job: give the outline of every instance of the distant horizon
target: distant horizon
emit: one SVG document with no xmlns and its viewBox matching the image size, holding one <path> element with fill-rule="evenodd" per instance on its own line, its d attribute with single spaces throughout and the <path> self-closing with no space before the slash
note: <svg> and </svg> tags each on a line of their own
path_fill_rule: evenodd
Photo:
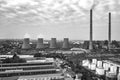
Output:
<svg viewBox="0 0 120 80">
<path fill-rule="evenodd" d="M 14 39 L 10 38 L 12 39 L 0 39 L 1 40 L 24 40 L 24 38 L 21 38 L 17 39 L 19 38 Z M 90 40 L 85 40 L 73 39 L 69 39 L 69 41 L 88 41 Z M 58 39 L 56 38 L 57 41 L 63 41 L 64 39 L 65 38 L 61 39 Z M 36 39 L 30 39 L 29 37 L 30 41 L 34 40 L 37 41 L 37 37 Z M 45 39 L 43 38 L 44 41 L 50 40 L 52 39 Z M 104 40 L 92 40 L 95 41 L 106 41 Z M 114 40 L 116 41 L 120 41 L 120 40 Z M 114 41 L 113 39 L 112 41 Z"/>
</svg>

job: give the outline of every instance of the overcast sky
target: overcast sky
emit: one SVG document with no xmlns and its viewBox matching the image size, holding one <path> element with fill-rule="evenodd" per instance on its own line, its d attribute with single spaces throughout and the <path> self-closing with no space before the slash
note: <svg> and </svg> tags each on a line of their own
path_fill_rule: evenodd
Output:
<svg viewBox="0 0 120 80">
<path fill-rule="evenodd" d="M 111 12 L 112 14 L 112 39 L 115 40 L 120 40 L 120 35 L 119 37 L 120 31 L 120 0 L 0 0 L 0 39 L 7 38 L 11 38 L 9 39 L 15 38 L 13 39 L 20 38 L 24 38 L 24 36 L 27 32 L 27 35 L 30 35 L 30 38 L 35 39 L 38 37 L 43 37 L 46 39 L 50 39 L 51 37 L 55 37 L 58 39 L 62 39 L 65 37 L 67 37 L 71 39 L 87 40 L 89 39 L 89 21 L 89 11 L 92 7 L 93 9 L 94 18 L 93 33 L 93 39 L 98 40 L 103 40 L 108 39 L 108 13 Z"/>
</svg>

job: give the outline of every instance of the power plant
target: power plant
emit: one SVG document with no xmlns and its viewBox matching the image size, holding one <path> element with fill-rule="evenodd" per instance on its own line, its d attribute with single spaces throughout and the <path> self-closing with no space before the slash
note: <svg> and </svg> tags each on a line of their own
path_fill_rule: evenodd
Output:
<svg viewBox="0 0 120 80">
<path fill-rule="evenodd" d="M 56 59 L 57 62 L 55 62 L 56 64 L 60 63 L 60 65 L 63 63 L 65 65 L 66 71 L 70 69 L 70 67 L 72 71 L 72 67 L 70 64 L 68 67 L 68 63 L 71 64 L 70 61 L 69 63 L 70 59 L 72 63 L 74 63 L 75 59 L 78 61 L 74 64 L 71 65 L 75 65 L 78 64 L 77 67 L 74 67 L 77 76 L 77 70 L 81 72 L 78 73 L 83 74 L 80 76 L 83 76 L 87 77 L 87 79 L 83 79 L 80 77 L 82 79 L 81 80 L 112 80 L 116 80 L 117 77 L 119 80 L 120 76 L 120 67 L 119 62 L 120 64 L 120 60 L 118 57 L 118 59 L 115 57 L 119 56 L 120 58 L 120 55 L 116 54 L 110 54 L 113 53 L 109 51 L 107 52 L 108 48 L 109 50 L 111 49 L 111 13 L 109 13 L 108 26 L 108 43 L 109 44 L 105 45 L 100 42 L 103 46 L 100 45 L 100 47 L 104 47 L 102 46 L 108 47 L 106 48 L 98 48 L 99 45 L 98 46 L 99 41 L 98 43 L 94 43 L 93 40 L 93 13 L 91 8 L 90 13 L 90 39 L 87 44 L 87 48 L 89 45 L 89 49 L 88 51 L 85 49 L 81 48 L 81 45 L 84 43 L 80 43 L 80 41 L 75 41 L 77 40 L 73 41 L 76 42 L 75 47 L 74 44 L 71 46 L 69 40 L 69 38 L 64 38 L 62 43 L 61 41 L 57 43 L 57 42 L 56 38 L 51 38 L 50 43 L 51 44 L 45 44 L 44 41 L 43 37 L 39 36 L 36 45 L 35 41 L 33 39 L 33 43 L 35 43 L 30 46 L 30 39 L 28 35 L 28 33 L 26 37 L 24 37 L 24 38 L 22 46 L 23 52 L 28 49 L 30 50 L 31 48 L 31 55 L 32 53 L 32 49 L 35 54 L 38 53 L 37 58 L 29 58 L 27 61 L 27 63 L 23 63 L 24 66 L 18 68 L 20 69 L 17 70 L 15 70 L 16 72 L 15 76 L 16 75 L 20 76 L 29 75 L 31 76 L 33 74 L 38 75 L 36 74 L 56 73 L 60 71 L 62 71 L 55 68 L 55 70 L 53 64 L 46 61 L 53 61 L 53 59 L 49 58 L 45 60 L 38 60 L 38 56 L 42 57 L 40 53 L 48 53 L 43 56 L 45 56 L 49 57 L 49 53 L 51 53 L 52 56 L 53 57 L 58 57 L 62 59 L 63 59 L 63 61 L 60 61 Z M 7 73 L 6 71 L 9 71 L 7 67 L 5 72 L 5 68 L 0 70 L 4 70 L 4 72 L 2 72 L 0 73 L 2 77 L 4 76 L 6 77 L 10 77 L 8 76 L 14 73 L 14 70 L 11 72 Z M 96 50 L 95 54 L 92 53 L 93 48 L 93 44 L 95 45 L 97 44 Z M 39 65 L 41 64 L 45 64 L 45 68 L 44 70 L 40 70 L 41 69 L 43 69 L 42 66 L 37 66 L 38 64 L 38 62 L 40 62 Z M 18 63 L 13 65 L 12 66 L 20 65 Z M 39 49 L 39 53 L 38 50 L 33 50 L 33 48 L 38 49 Z M 21 70 L 26 68 L 30 71 L 25 70 Z M 44 79 L 40 77 L 38 78 L 37 76 L 37 79 Z M 74 75 L 69 75 L 69 77 L 72 77 Z M 80 80 L 81 79 L 77 79 L 71 79 L 74 80 Z M 105 51 L 103 52 L 104 49 L 107 49 L 105 53 Z M 63 80 L 64 77 L 62 76 L 61 80 Z M 102 49 L 101 50 L 100 53 L 98 49 Z M 34 69 L 32 65 L 35 65 L 35 67 Z M 29 64 L 29 66 L 27 67 L 23 67 L 26 66 Z M 65 71 L 64 67 L 62 72 Z M 43 78 L 46 80 L 48 77 Z M 45 47 L 50 49 L 46 49 L 45 51 Z M 64 54 L 66 59 L 64 60 Z M 57 53 L 60 53 L 60 56 L 58 56 L 59 54 Z M 37 70 L 34 70 L 35 68 L 39 70 Z M 71 50 L 70 47 L 73 47 Z M 52 65 L 47 65 L 47 64 L 51 64 Z M 60 67 L 62 66 L 58 66 L 56 67 Z M 53 67 L 50 67 L 48 66 L 52 66 Z M 67 64 L 64 63 L 67 62 Z M 16 68 L 16 67 L 13 68 L 17 69 Z M 75 77 L 78 78 L 78 77 L 79 76 Z M 60 44 L 63 43 L 62 45 Z M 53 53 L 54 51 L 54 54 L 52 54 Z M 27 58 L 26 55 L 25 57 Z M 71 60 L 73 59 L 74 61 Z M 4 67 L 6 66 L 1 66 Z M 32 69 L 33 71 L 30 70 Z M 76 46 L 77 44 L 77 48 Z M 77 57 L 78 59 L 76 59 Z M 48 69 L 46 68 L 48 67 Z M 60 46 L 62 47 L 59 47 Z M 95 48 L 94 49 L 95 51 Z M 86 54 L 87 53 L 89 54 Z M 79 54 L 81 55 L 78 55 Z M 30 59 L 32 60 L 29 60 Z M 31 68 L 28 68 L 29 67 Z M 79 69 L 76 69 L 77 68 Z M 60 74 L 61 76 L 61 73 Z"/>
<path fill-rule="evenodd" d="M 37 1 L 33 0 L 29 1 L 18 2 L 17 0 L 12 1 L 6 1 L 0 3 L 1 8 L 0 12 L 5 12 L 0 15 L 1 19 L 4 22 L 0 22 L 1 30 L 3 29 L 5 31 L 1 31 L 0 38 L 0 80 L 120 80 L 120 41 L 118 36 L 119 30 L 117 30 L 119 25 L 119 18 L 120 12 L 118 11 L 120 4 L 119 0 L 79 0 L 60 0 L 62 1 L 56 0 L 57 1 L 50 0 L 46 1 L 42 0 Z M 22 34 L 28 31 L 31 35 L 31 38 L 29 34 Z M 21 35 L 24 35 L 24 36 L 21 40 Z M 24 10 L 30 10 L 27 12 Z M 11 14 L 6 14 L 8 12 Z M 6 30 L 11 29 L 8 31 Z"/>
<path fill-rule="evenodd" d="M 64 38 L 63 44 L 62 48 L 65 49 L 69 49 L 70 48 L 69 45 L 69 38 Z"/>
<path fill-rule="evenodd" d="M 91 8 L 90 13 L 90 35 L 89 46 L 89 50 L 92 50 L 93 48 L 93 12 Z M 109 13 L 108 28 L 109 26 L 108 33 L 108 49 L 112 48 L 111 47 L 111 13 Z M 22 49 L 30 49 L 31 48 L 29 42 L 30 42 L 28 37 L 28 33 L 26 38 L 25 36 L 22 47 Z M 43 38 L 39 37 L 38 38 L 36 48 L 37 49 L 44 49 L 45 47 L 45 45 L 43 43 Z M 50 49 L 54 49 L 58 48 L 56 38 L 51 38 L 50 44 L 49 47 Z M 69 38 L 64 38 L 62 46 L 62 49 L 69 49 L 70 47 L 69 42 Z"/>
<path fill-rule="evenodd" d="M 38 38 L 37 42 L 36 49 L 44 49 L 45 47 L 43 43 L 43 38 Z"/>
<path fill-rule="evenodd" d="M 22 49 L 30 49 L 30 47 L 31 49 L 30 42 L 29 38 L 24 38 L 22 46 Z"/>
<path fill-rule="evenodd" d="M 57 45 L 56 38 L 51 38 L 50 45 L 50 47 L 48 48 L 52 49 L 56 49 L 57 47 Z"/>
</svg>

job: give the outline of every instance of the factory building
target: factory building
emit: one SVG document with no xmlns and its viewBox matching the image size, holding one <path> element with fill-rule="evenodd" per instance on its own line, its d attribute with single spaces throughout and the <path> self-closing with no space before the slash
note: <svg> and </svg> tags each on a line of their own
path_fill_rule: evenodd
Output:
<svg viewBox="0 0 120 80">
<path fill-rule="evenodd" d="M 119 59 L 117 58 L 111 58 L 107 60 L 91 59 L 93 60 L 87 59 L 82 61 L 82 65 L 85 69 L 90 70 L 90 72 L 95 74 L 97 77 L 97 75 L 102 78 L 103 78 L 104 76 L 105 80 L 119 80 L 120 78 L 120 70 Z M 115 62 L 116 59 L 117 62 Z"/>
<path fill-rule="evenodd" d="M 60 70 L 56 65 L 57 65 L 55 60 L 52 58 L 44 58 L 46 59 L 41 59 L 37 60 L 39 59 L 31 60 L 27 61 L 27 63 L 15 63 L 5 64 L 1 64 L 2 67 L 0 67 L 0 80 L 9 80 L 7 79 L 12 80 L 64 80 L 64 76 L 60 75 L 62 74 L 61 68 Z"/>
</svg>

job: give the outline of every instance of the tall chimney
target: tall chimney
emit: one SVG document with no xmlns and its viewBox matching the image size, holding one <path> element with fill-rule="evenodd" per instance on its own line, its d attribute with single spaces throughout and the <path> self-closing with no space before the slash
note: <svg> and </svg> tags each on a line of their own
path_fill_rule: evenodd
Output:
<svg viewBox="0 0 120 80">
<path fill-rule="evenodd" d="M 109 25 L 108 34 L 108 49 L 112 48 L 111 47 L 111 13 L 109 11 L 109 23 L 108 27 Z"/>
<path fill-rule="evenodd" d="M 65 49 L 69 49 L 69 38 L 64 38 L 63 44 L 62 48 Z"/>
<path fill-rule="evenodd" d="M 43 38 L 38 38 L 36 49 L 44 49 L 45 47 L 43 43 Z"/>
<path fill-rule="evenodd" d="M 92 39 L 93 41 L 93 35 L 92 37 L 93 33 L 92 29 L 93 25 L 93 21 L 92 17 L 93 13 L 92 12 L 92 8 L 90 11 L 90 38 L 89 45 L 89 49 L 92 50 L 93 48 L 93 44 Z"/>
<path fill-rule="evenodd" d="M 30 42 L 29 38 L 24 38 L 23 42 L 22 49 L 30 49 L 31 47 L 29 43 L 30 43 Z"/>
<path fill-rule="evenodd" d="M 56 49 L 57 47 L 56 38 L 51 38 L 50 45 L 51 50 L 52 49 Z"/>
</svg>

